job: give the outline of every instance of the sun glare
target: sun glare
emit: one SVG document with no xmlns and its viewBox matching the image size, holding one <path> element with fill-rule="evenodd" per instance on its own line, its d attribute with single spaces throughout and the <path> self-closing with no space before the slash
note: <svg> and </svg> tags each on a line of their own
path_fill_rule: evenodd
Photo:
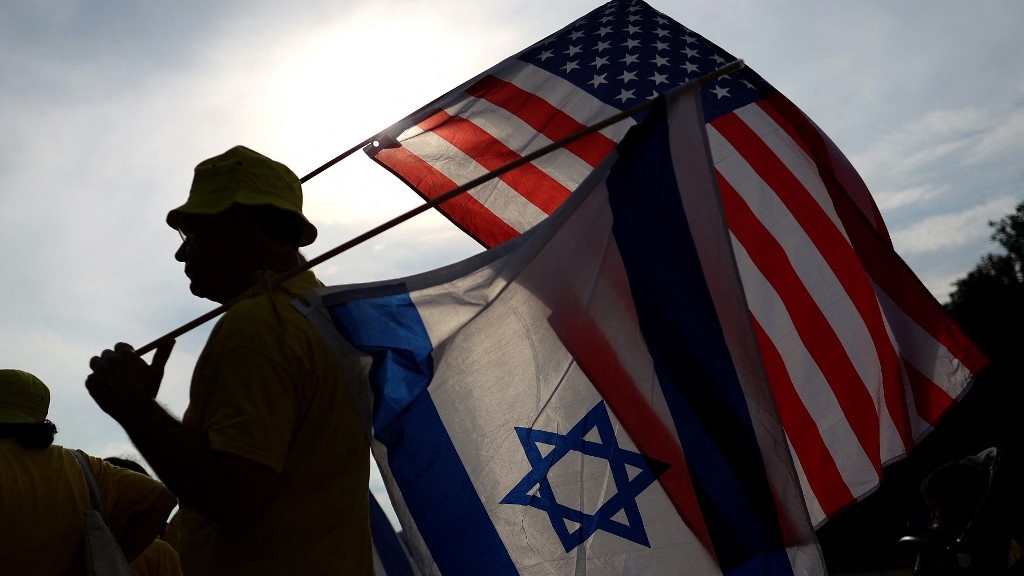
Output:
<svg viewBox="0 0 1024 576">
<path fill-rule="evenodd" d="M 278 133 L 292 158 L 302 158 L 292 166 L 302 176 L 367 139 L 501 59 L 500 54 L 491 61 L 477 52 L 469 62 L 463 50 L 457 50 L 456 34 L 445 29 L 448 24 L 425 11 L 415 9 L 397 16 L 383 13 L 381 9 L 371 9 L 339 20 L 287 42 L 288 53 L 280 55 L 273 85 L 273 106 L 283 123 Z M 308 213 L 317 223 L 378 224 L 419 203 L 417 196 L 382 168 L 376 166 L 358 151 L 308 182 L 305 186 Z M 437 225 L 449 226 L 442 218 Z"/>
</svg>

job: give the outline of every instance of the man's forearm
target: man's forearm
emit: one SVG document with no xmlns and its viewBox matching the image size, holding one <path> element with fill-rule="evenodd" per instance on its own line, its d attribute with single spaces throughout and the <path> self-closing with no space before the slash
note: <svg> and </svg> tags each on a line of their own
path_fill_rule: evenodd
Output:
<svg viewBox="0 0 1024 576">
<path fill-rule="evenodd" d="M 202 431 L 187 428 L 154 400 L 140 406 L 135 410 L 117 419 L 142 455 L 154 470 L 162 482 L 187 506 L 194 507 L 193 501 L 197 499 L 193 493 L 200 489 L 203 483 L 201 479 L 206 476 L 212 451 L 207 437 Z"/>
<path fill-rule="evenodd" d="M 117 534 L 117 540 L 127 560 L 131 562 L 149 546 L 155 538 L 163 532 L 169 515 L 177 503 L 175 497 L 165 488 L 149 507 L 129 519 L 124 528 Z"/>
<path fill-rule="evenodd" d="M 203 431 L 186 427 L 154 400 L 117 419 L 142 455 L 152 467 L 159 478 L 178 498 L 183 505 L 215 520 L 227 523 L 245 521 L 258 516 L 270 500 L 276 480 L 276 474 L 268 468 L 213 449 L 207 436 Z"/>
</svg>

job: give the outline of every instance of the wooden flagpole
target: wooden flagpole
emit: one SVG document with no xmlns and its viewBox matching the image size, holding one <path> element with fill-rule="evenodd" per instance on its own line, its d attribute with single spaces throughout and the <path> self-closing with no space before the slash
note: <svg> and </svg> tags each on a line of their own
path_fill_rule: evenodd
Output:
<svg viewBox="0 0 1024 576">
<path fill-rule="evenodd" d="M 277 276 L 268 285 L 274 287 L 317 265 L 471 189 L 575 141 L 650 108 L 657 99 L 650 99 L 609 117 L 469 181 L 363 233 Z M 140 356 L 158 348 L 163 342 L 174 339 L 220 315 L 236 303 L 251 295 L 246 292 L 137 349 L 136 354 Z M 699 87 L 711 81 L 741 69 L 744 65 L 743 60 L 737 59 L 712 72 L 682 84 L 666 93 L 680 92 L 688 88 Z M 378 139 L 373 136 L 300 179 L 305 182 L 362 147 Z"/>
</svg>

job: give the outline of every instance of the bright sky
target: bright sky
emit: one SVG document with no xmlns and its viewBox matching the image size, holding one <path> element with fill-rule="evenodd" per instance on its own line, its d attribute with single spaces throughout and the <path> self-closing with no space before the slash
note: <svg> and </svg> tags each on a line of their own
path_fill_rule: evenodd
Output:
<svg viewBox="0 0 1024 576">
<path fill-rule="evenodd" d="M 5 280 L 0 287 L 0 367 L 24 369 L 39 376 L 53 391 L 50 416 L 60 429 L 56 442 L 101 456 L 136 454 L 122 429 L 95 406 L 83 387 L 89 358 L 120 340 L 141 346 L 216 306 L 190 295 L 181 265 L 172 259 L 179 237 L 162 222 L 167 211 L 185 200 L 195 163 L 242 143 L 291 166 L 300 176 L 397 121 L 420 106 L 601 5 L 601 0 L 506 0 L 500 3 L 475 0 L 299 0 L 142 2 L 38 0 L 0 3 L 0 244 Z M 940 300 L 946 302 L 952 281 L 967 274 L 983 254 L 996 250 L 988 223 L 1009 213 L 1024 197 L 1024 38 L 1024 4 L 1017 0 L 970 3 L 957 0 L 859 0 L 855 2 L 650 0 L 651 5 L 735 55 L 800 106 L 846 153 L 874 193 L 899 253 Z M 306 212 L 321 234 L 305 254 L 315 256 L 419 204 L 419 198 L 359 152 L 305 185 Z M 338 284 L 403 276 L 455 262 L 480 248 L 436 214 L 427 213 L 315 269 L 324 282 Z M 158 399 L 179 417 L 187 404 L 188 379 L 210 325 L 179 338 Z M 371 488 L 386 502 L 379 478 Z"/>
</svg>

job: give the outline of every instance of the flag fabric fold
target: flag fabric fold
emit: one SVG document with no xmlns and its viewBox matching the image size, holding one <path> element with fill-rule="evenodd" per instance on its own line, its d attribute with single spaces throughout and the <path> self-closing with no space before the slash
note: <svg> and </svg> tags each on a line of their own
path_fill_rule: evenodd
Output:
<svg viewBox="0 0 1024 576">
<path fill-rule="evenodd" d="M 717 188 L 696 90 L 691 90 L 653 107 L 651 113 L 550 218 L 520 237 L 452 266 L 399 280 L 322 289 L 309 296 L 309 304 L 296 303 L 330 340 L 365 412 L 374 453 L 415 563 L 424 574 L 824 574 L 824 567 L 759 354 L 753 323 L 745 312 L 737 268 Z"/>
<path fill-rule="evenodd" d="M 370 492 L 368 496 L 369 501 L 370 525 L 375 576 L 418 576 L 418 573 L 411 562 L 406 548 L 374 494 Z"/>
<path fill-rule="evenodd" d="M 705 86 L 700 96 L 715 175 L 741 276 L 745 301 L 813 523 L 817 526 L 878 487 L 883 466 L 906 455 L 970 387 L 974 376 L 987 362 L 895 252 L 878 208 L 857 172 L 829 138 L 791 102 L 748 67 Z M 614 0 L 471 80 L 386 131 L 367 153 L 428 200 L 563 136 L 716 69 L 736 58 L 640 0 Z M 520 235 L 551 215 L 615 148 L 637 117 L 589 136 L 440 206 L 442 213 L 485 246 L 494 247 Z"/>
</svg>

